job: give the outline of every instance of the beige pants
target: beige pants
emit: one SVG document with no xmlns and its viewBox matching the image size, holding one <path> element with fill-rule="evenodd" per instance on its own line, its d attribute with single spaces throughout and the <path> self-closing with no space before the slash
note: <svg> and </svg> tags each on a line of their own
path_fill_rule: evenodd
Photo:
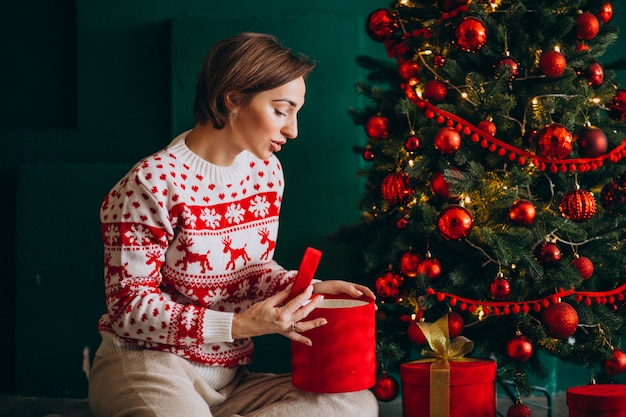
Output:
<svg viewBox="0 0 626 417">
<path fill-rule="evenodd" d="M 258 417 L 378 417 L 378 402 L 369 390 L 350 393 L 332 394 L 312 394 L 295 389 L 291 383 L 291 375 L 260 374 L 241 372 L 233 382 L 219 391 L 212 390 L 197 374 L 193 366 L 187 361 L 173 354 L 150 350 L 120 352 L 96 358 L 89 377 L 89 401 L 92 417 L 231 417 L 235 416 Z"/>
</svg>

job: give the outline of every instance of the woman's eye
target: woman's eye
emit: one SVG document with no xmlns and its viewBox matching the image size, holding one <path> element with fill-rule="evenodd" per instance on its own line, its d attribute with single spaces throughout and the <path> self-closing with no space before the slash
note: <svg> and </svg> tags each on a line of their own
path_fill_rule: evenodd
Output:
<svg viewBox="0 0 626 417">
<path fill-rule="evenodd" d="M 276 116 L 277 115 L 282 116 L 286 116 L 286 113 L 284 113 L 280 111 L 277 109 L 275 109 Z"/>
</svg>

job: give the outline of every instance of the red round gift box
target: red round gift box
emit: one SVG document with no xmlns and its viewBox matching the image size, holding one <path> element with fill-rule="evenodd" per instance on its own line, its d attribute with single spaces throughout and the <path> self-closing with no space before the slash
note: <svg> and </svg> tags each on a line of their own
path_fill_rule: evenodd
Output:
<svg viewBox="0 0 626 417">
<path fill-rule="evenodd" d="M 626 417 L 626 385 L 620 384 L 592 384 L 583 386 L 569 388 L 566 392 L 566 400 L 569 410 L 569 417 Z"/>
<path fill-rule="evenodd" d="M 317 393 L 333 393 L 357 391 L 371 388 L 376 383 L 375 302 L 368 298 L 355 299 L 331 296 L 326 297 L 304 320 L 309 320 L 321 317 L 327 319 L 327 324 L 302 333 L 311 339 L 312 347 L 296 342 L 292 342 L 292 382 L 295 387 L 305 391 Z"/>
</svg>

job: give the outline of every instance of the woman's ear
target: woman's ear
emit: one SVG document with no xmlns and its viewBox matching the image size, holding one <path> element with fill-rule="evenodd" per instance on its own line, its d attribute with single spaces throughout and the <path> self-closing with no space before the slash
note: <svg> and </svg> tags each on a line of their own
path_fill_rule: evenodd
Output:
<svg viewBox="0 0 626 417">
<path fill-rule="evenodd" d="M 225 105 L 226 110 L 230 112 L 234 110 L 237 106 L 235 94 L 231 92 L 226 92 L 223 97 L 224 107 Z"/>
</svg>

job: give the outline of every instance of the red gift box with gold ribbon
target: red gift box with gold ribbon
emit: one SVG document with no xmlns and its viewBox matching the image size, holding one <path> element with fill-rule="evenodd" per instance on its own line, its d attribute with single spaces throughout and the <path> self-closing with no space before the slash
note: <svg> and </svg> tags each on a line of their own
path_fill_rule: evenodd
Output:
<svg viewBox="0 0 626 417">
<path fill-rule="evenodd" d="M 569 417 L 626 417 L 626 385 L 622 384 L 591 384 L 589 385 L 569 388 L 566 392 L 566 400 L 569 410 Z"/>
<path fill-rule="evenodd" d="M 496 363 L 493 361 L 463 357 L 473 350 L 473 343 L 468 339 L 461 336 L 450 341 L 448 335 L 447 315 L 433 323 L 418 323 L 430 345 L 432 351 L 425 350 L 421 353 L 428 358 L 401 364 L 400 370 L 402 389 L 403 417 L 494 417 L 496 413 L 496 396 L 495 389 Z"/>
</svg>

